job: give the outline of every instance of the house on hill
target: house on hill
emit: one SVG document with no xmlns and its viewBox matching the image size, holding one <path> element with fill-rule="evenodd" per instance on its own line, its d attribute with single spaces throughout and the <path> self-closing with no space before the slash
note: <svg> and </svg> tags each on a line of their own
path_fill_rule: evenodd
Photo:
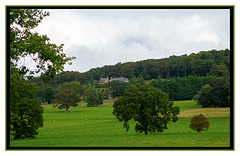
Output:
<svg viewBox="0 0 240 156">
<path fill-rule="evenodd" d="M 112 78 L 111 76 L 110 82 L 115 81 L 125 82 L 129 82 L 128 78 Z"/>
<path fill-rule="evenodd" d="M 120 78 L 112 78 L 111 76 L 110 80 L 108 76 L 107 78 L 101 78 L 98 83 L 99 84 L 104 84 L 114 81 L 127 82 L 129 82 L 128 78 L 122 78 L 124 77 Z"/>
<path fill-rule="evenodd" d="M 105 84 L 109 82 L 109 78 L 108 77 L 106 78 L 101 78 L 98 83 L 99 84 Z"/>
</svg>

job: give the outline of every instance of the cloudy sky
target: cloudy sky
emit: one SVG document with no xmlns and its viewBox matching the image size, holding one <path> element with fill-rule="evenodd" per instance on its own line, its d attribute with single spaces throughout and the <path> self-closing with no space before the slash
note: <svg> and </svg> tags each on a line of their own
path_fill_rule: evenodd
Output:
<svg viewBox="0 0 240 156">
<path fill-rule="evenodd" d="M 47 34 L 51 42 L 59 45 L 64 43 L 64 52 L 69 56 L 73 56 L 77 57 L 71 66 L 65 64 L 65 70 L 84 72 L 97 67 L 101 67 L 105 65 L 112 65 L 121 62 L 132 62 L 147 59 L 154 59 L 165 58 L 174 55 L 178 56 L 185 54 L 197 53 L 202 50 L 225 49 L 230 47 L 230 15 L 229 10 L 219 9 L 134 9 L 49 9 L 50 16 L 46 17 L 38 27 L 34 30 L 41 34 Z"/>
</svg>

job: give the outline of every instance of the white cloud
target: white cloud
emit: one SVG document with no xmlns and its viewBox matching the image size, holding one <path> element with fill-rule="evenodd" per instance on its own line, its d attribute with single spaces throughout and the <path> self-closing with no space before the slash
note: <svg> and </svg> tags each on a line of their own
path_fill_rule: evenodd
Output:
<svg viewBox="0 0 240 156">
<path fill-rule="evenodd" d="M 64 43 L 64 51 L 69 56 L 75 56 L 78 58 L 74 60 L 72 66 L 66 65 L 65 70 L 73 70 L 83 72 L 91 68 L 120 62 L 135 61 L 152 58 L 157 59 L 177 55 L 189 54 L 193 52 L 197 53 L 202 50 L 221 49 L 229 48 L 229 35 L 230 31 L 229 20 L 229 12 L 225 10 L 200 10 L 174 10 L 154 10 L 149 9 L 141 10 L 106 10 L 102 9 L 98 10 L 80 10 L 50 10 L 50 16 L 43 20 L 43 21 L 36 30 L 41 34 L 47 34 L 53 43 L 59 44 Z"/>
</svg>

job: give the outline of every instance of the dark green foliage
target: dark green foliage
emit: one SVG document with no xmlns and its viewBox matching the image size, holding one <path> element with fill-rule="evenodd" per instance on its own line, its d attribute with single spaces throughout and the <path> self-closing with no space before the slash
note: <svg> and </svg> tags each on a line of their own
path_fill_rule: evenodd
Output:
<svg viewBox="0 0 240 156">
<path fill-rule="evenodd" d="M 88 107 L 93 106 L 97 106 L 103 104 L 103 94 L 104 94 L 103 92 L 99 92 L 98 89 L 96 89 L 94 85 L 90 84 L 88 84 L 85 88 L 84 92 L 85 102 L 86 102 Z"/>
<path fill-rule="evenodd" d="M 73 81 L 69 83 L 63 83 L 61 90 L 57 93 L 55 94 L 53 102 L 55 103 L 54 107 L 58 106 L 59 109 L 61 109 L 65 108 L 66 110 L 66 112 L 68 112 L 68 108 L 71 106 L 75 107 L 79 104 L 76 103 L 80 101 L 79 95 L 79 91 L 80 83 Z"/>
<path fill-rule="evenodd" d="M 200 105 L 202 105 L 202 107 L 207 107 L 213 105 L 212 98 L 212 88 L 209 84 L 205 84 L 207 85 L 202 86 L 200 92 L 199 91 L 198 96 L 197 103 Z"/>
<path fill-rule="evenodd" d="M 124 92 L 129 88 L 130 84 L 126 82 L 114 81 L 113 81 L 109 83 L 108 82 L 107 87 L 108 87 L 110 92 L 111 92 L 111 97 L 113 98 L 121 96 L 123 96 Z"/>
<path fill-rule="evenodd" d="M 95 88 L 93 91 L 92 89 L 86 99 L 86 102 L 88 107 L 91 106 L 97 106 L 103 104 L 103 95 L 101 93 L 97 93 L 96 90 Z"/>
<path fill-rule="evenodd" d="M 14 139 L 25 138 L 33 137 L 38 134 L 37 130 L 38 128 L 43 126 L 43 108 L 40 103 L 41 102 L 36 99 L 37 88 L 35 84 L 29 83 L 22 79 L 17 79 L 15 76 L 11 75 L 10 80 L 10 134 L 15 137 L 14 138 Z"/>
<path fill-rule="evenodd" d="M 227 65 L 221 64 L 222 65 L 213 64 L 210 71 L 207 75 L 212 76 L 220 77 L 224 76 L 229 75 L 229 71 L 226 66 Z"/>
<path fill-rule="evenodd" d="M 130 79 L 130 84 L 137 84 L 137 83 L 141 85 L 144 85 L 145 83 L 145 81 L 142 75 L 140 74 L 137 78 L 133 77 L 134 78 Z"/>
<path fill-rule="evenodd" d="M 156 59 L 150 59 L 141 61 L 133 62 L 119 63 L 115 65 L 106 65 L 102 67 L 94 68 L 84 73 L 75 72 L 71 71 L 65 71 L 61 73 L 56 75 L 52 82 L 53 86 L 56 86 L 62 83 L 66 82 L 77 81 L 82 84 L 86 84 L 91 83 L 95 80 L 100 80 L 101 77 L 125 77 L 131 80 L 135 81 L 135 78 L 141 77 L 145 80 L 158 79 L 166 79 L 170 80 L 174 78 L 182 78 L 190 76 L 196 76 L 200 77 L 211 76 L 216 76 L 225 75 L 226 73 L 230 73 L 230 52 L 227 48 L 226 50 L 220 50 L 202 51 L 197 54 L 193 53 L 189 55 L 173 56 L 168 57 L 170 58 Z M 188 99 L 193 98 L 188 95 Z M 201 86 L 207 83 L 201 85 L 198 89 L 199 91 Z M 168 95 L 172 98 L 171 94 Z"/>
<path fill-rule="evenodd" d="M 211 106 L 218 107 L 229 107 L 230 105 L 230 77 L 228 76 L 224 76 L 226 77 L 221 77 L 215 78 L 210 80 L 208 84 L 202 87 L 195 97 L 197 97 L 196 101 L 197 99 L 198 104 L 202 105 L 202 107 L 207 107 Z"/>
<path fill-rule="evenodd" d="M 52 79 L 56 74 L 63 70 L 63 66 L 70 61 L 76 57 L 66 57 L 66 54 L 63 53 L 63 45 L 58 46 L 49 42 L 49 38 L 45 35 L 40 36 L 38 33 L 32 33 L 32 29 L 36 28 L 43 18 L 49 15 L 49 13 L 42 10 L 34 9 L 11 9 L 7 11 L 9 14 L 8 18 L 9 24 L 8 26 L 9 30 L 9 57 L 10 62 L 9 66 L 10 70 L 10 93 L 9 100 L 10 110 L 8 110 L 10 114 L 10 123 L 8 129 L 15 139 L 33 137 L 38 133 L 37 130 L 38 128 L 43 126 L 43 109 L 39 100 L 37 100 L 37 89 L 36 85 L 31 83 L 27 83 L 25 79 L 27 78 L 31 79 L 31 75 L 41 73 L 40 79 L 46 82 Z M 31 57 L 31 61 L 37 63 L 35 70 L 30 70 L 24 65 L 18 67 L 18 63 L 21 59 L 26 57 Z M 39 84 L 39 80 L 35 82 Z"/>
<path fill-rule="evenodd" d="M 163 132 L 164 129 L 167 129 L 167 125 L 171 120 L 175 123 L 178 119 L 177 114 L 179 114 L 179 107 L 173 107 L 173 102 L 168 101 L 168 95 L 160 90 L 150 86 L 146 85 L 141 85 L 137 84 L 131 86 L 124 94 L 124 96 L 120 96 L 118 100 L 114 102 L 113 107 L 113 113 L 119 121 L 123 122 L 123 127 L 128 131 L 130 127 L 128 121 L 132 119 L 138 122 L 135 127 L 136 132 L 148 134 L 148 132 Z"/>
<path fill-rule="evenodd" d="M 213 79 L 213 77 L 203 77 L 191 76 L 187 76 L 189 77 L 177 78 L 173 78 L 169 80 L 165 79 L 161 79 L 153 80 L 150 82 L 151 87 L 152 86 L 160 89 L 168 94 L 170 99 L 173 100 L 191 100 L 198 92 L 203 85 L 207 84 L 210 79 Z"/>
<path fill-rule="evenodd" d="M 102 77 L 112 76 L 113 77 L 126 77 L 130 79 L 134 77 L 139 77 L 137 76 L 142 75 L 145 80 L 157 79 L 159 77 L 163 79 L 169 79 L 175 77 L 186 77 L 190 75 L 194 75 L 202 77 L 203 76 L 212 75 L 212 71 L 219 75 L 226 73 L 230 71 L 230 52 L 227 48 L 226 50 L 220 50 L 202 51 L 197 54 L 193 53 L 189 55 L 173 56 L 168 57 L 170 58 L 156 59 L 151 59 L 135 62 L 119 63 L 115 65 L 106 66 L 99 68 L 92 69 L 88 72 L 92 73 L 94 79 L 98 80 Z M 217 64 L 217 70 L 215 67 Z"/>
<path fill-rule="evenodd" d="M 55 90 L 52 86 L 48 85 L 42 85 L 44 86 L 40 86 L 38 92 L 38 99 L 44 103 L 46 102 L 50 104 L 54 98 Z"/>
<path fill-rule="evenodd" d="M 71 64 L 70 60 L 74 59 L 76 57 L 66 57 L 66 54 L 63 53 L 63 44 L 58 46 L 49 42 L 51 40 L 45 35 L 40 36 L 38 33 L 32 33 L 31 30 L 37 27 L 44 17 L 49 16 L 49 13 L 42 10 L 34 9 L 10 9 L 10 50 L 10 60 L 13 62 L 18 62 L 22 58 L 27 56 L 31 56 L 32 60 L 37 63 L 35 71 L 31 71 L 24 66 L 20 67 L 25 69 L 25 71 L 32 75 L 32 74 L 41 72 L 41 79 L 45 81 L 51 80 L 56 74 L 63 70 L 63 65 L 68 62 Z"/>
<path fill-rule="evenodd" d="M 200 115 L 197 115 L 193 117 L 192 118 L 190 122 L 192 123 L 188 126 L 195 131 L 199 132 L 198 133 L 202 131 L 207 131 L 209 127 L 210 124 L 207 118 L 208 117 L 206 117 L 202 114 L 198 114 Z"/>
</svg>

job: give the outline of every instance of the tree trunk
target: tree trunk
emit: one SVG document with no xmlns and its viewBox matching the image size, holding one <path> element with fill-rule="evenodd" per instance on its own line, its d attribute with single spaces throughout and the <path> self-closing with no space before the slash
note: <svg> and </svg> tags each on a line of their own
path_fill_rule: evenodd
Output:
<svg viewBox="0 0 240 156">
<path fill-rule="evenodd" d="M 68 106 L 66 106 L 66 112 L 68 112 Z"/>
<path fill-rule="evenodd" d="M 149 134 L 148 133 L 147 129 L 146 131 L 145 129 L 145 135 Z"/>
</svg>

